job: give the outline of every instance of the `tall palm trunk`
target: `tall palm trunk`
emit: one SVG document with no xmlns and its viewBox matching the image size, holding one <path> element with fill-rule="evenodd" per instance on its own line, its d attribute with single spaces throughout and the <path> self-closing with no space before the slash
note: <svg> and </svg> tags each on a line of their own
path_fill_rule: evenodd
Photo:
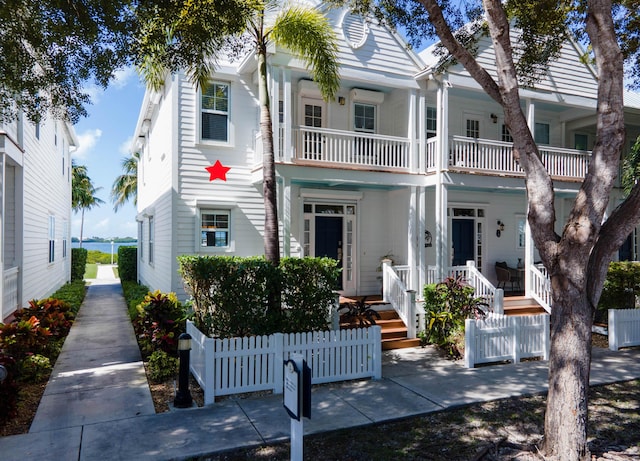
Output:
<svg viewBox="0 0 640 461">
<path fill-rule="evenodd" d="M 277 197 L 273 135 L 272 123 L 267 82 L 267 53 L 266 44 L 263 40 L 258 46 L 259 88 L 260 118 L 260 127 L 263 149 L 263 189 L 265 209 L 264 238 L 265 258 L 277 266 L 280 260 L 279 238 L 277 208 Z"/>
</svg>

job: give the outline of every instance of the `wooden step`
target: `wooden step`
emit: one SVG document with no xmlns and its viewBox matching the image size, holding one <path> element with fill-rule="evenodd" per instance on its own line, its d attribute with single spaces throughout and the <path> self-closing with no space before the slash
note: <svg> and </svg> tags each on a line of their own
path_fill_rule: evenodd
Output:
<svg viewBox="0 0 640 461">
<path fill-rule="evenodd" d="M 407 328 L 403 326 L 399 328 L 387 328 L 382 330 L 381 333 L 382 340 L 392 339 L 405 338 L 407 337 Z"/>
<path fill-rule="evenodd" d="M 404 338 L 406 339 L 395 339 L 384 341 L 382 341 L 382 350 L 390 350 L 406 348 L 417 347 L 420 345 L 420 340 L 416 338 L 417 339 L 410 339 Z"/>
<path fill-rule="evenodd" d="M 395 319 L 399 320 L 399 316 L 395 310 L 391 309 L 392 310 L 382 310 L 377 312 L 380 316 L 380 320 L 395 320 Z M 376 321 L 377 323 L 377 318 Z"/>
</svg>

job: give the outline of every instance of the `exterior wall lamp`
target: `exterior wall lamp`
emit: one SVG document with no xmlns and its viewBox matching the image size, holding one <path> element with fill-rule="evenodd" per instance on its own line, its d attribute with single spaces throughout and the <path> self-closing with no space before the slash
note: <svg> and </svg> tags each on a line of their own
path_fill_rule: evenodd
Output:
<svg viewBox="0 0 640 461">
<path fill-rule="evenodd" d="M 503 232 L 505 227 L 504 224 L 501 220 L 498 220 L 497 223 L 496 237 L 500 238 L 501 237 L 501 233 Z"/>
</svg>

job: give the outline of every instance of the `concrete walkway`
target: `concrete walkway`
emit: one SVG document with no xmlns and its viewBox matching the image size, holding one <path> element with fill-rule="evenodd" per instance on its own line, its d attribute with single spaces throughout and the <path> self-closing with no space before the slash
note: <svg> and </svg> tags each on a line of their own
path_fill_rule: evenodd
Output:
<svg viewBox="0 0 640 461">
<path fill-rule="evenodd" d="M 89 288 L 88 294 L 56 365 L 29 434 L 0 438 L 0 459 L 5 460 L 164 460 L 185 459 L 232 449 L 289 439 L 290 425 L 281 394 L 226 400 L 207 407 L 154 415 L 151 398 L 118 281 L 103 267 Z M 366 380 L 317 386 L 312 390 L 312 419 L 305 421 L 305 434 L 358 426 L 435 411 L 463 404 L 543 392 L 547 390 L 547 362 L 539 361 L 465 369 L 460 362 L 442 360 L 434 349 L 428 347 L 385 352 L 383 360 L 383 380 Z M 592 385 L 640 378 L 640 349 L 632 349 L 615 352 L 594 348 L 591 379 Z"/>
</svg>

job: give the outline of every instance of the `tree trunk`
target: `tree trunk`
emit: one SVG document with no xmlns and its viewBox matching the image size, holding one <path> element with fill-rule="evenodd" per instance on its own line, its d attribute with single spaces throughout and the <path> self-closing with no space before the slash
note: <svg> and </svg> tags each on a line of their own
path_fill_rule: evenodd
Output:
<svg viewBox="0 0 640 461">
<path fill-rule="evenodd" d="M 260 117 L 260 129 L 262 138 L 263 154 L 263 188 L 265 212 L 264 237 L 265 258 L 277 266 L 280 260 L 278 217 L 277 212 L 277 190 L 275 170 L 275 161 L 272 122 L 270 108 L 270 101 L 267 83 L 267 54 L 266 45 L 263 41 L 258 46 L 259 87 Z"/>
<path fill-rule="evenodd" d="M 591 356 L 591 340 L 592 310 L 588 299 L 585 284 L 575 284 L 576 278 L 570 279 L 559 275 L 552 278 L 553 303 L 551 317 L 551 350 L 549 364 L 549 387 L 545 417 L 545 435 L 543 451 L 547 459 L 566 461 L 580 461 L 590 459 L 587 444 L 588 403 L 588 390 Z M 581 280 L 586 280 L 583 274 L 579 274 Z"/>
</svg>

